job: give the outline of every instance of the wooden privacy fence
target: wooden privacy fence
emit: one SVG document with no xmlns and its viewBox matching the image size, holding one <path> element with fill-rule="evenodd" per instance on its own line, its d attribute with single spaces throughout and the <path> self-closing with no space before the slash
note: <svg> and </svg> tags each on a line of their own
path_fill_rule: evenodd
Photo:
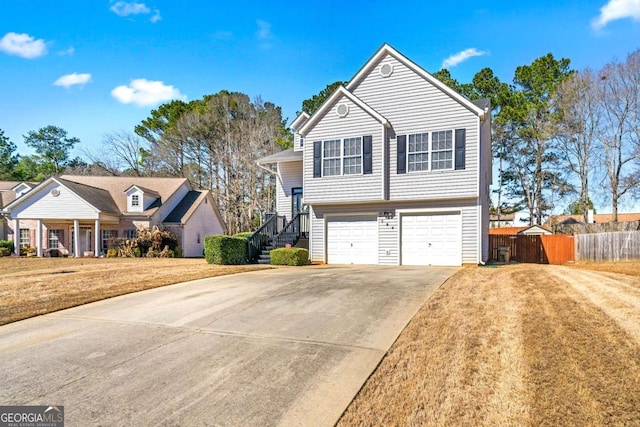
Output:
<svg viewBox="0 0 640 427">
<path fill-rule="evenodd" d="M 498 250 L 500 246 L 508 246 L 510 251 L 510 259 L 522 263 L 557 264 L 563 264 L 575 261 L 574 237 L 567 235 L 489 235 L 489 250 L 490 260 L 498 261 Z"/>
<path fill-rule="evenodd" d="M 636 259 L 640 259 L 640 231 L 623 231 L 618 232 L 587 234 L 576 235 L 577 243 L 576 254 L 577 260 L 600 261 L 616 261 Z"/>
</svg>

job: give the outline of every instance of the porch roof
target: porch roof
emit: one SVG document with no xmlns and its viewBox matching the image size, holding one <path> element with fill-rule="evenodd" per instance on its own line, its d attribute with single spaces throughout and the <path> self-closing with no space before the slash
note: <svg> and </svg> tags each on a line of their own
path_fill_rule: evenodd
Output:
<svg viewBox="0 0 640 427">
<path fill-rule="evenodd" d="M 258 164 L 275 163 L 281 162 L 296 161 L 303 161 L 303 151 L 295 151 L 291 148 L 262 158 L 257 161 Z"/>
</svg>

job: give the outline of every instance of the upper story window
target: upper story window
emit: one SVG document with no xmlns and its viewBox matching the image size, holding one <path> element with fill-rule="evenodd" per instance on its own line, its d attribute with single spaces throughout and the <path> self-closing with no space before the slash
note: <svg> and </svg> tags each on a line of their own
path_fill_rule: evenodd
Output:
<svg viewBox="0 0 640 427">
<path fill-rule="evenodd" d="M 304 147 L 304 138 L 300 138 L 300 147 Z"/>
<path fill-rule="evenodd" d="M 415 134 L 408 135 L 407 160 L 407 172 L 445 170 L 449 170 L 453 169 L 453 132 L 450 130 L 427 133 Z M 431 140 L 429 143 L 429 135 Z"/>
<path fill-rule="evenodd" d="M 323 176 L 349 175 L 362 173 L 362 137 L 356 137 L 350 138 L 330 140 L 323 142 Z"/>
<path fill-rule="evenodd" d="M 329 140 L 323 142 L 323 176 L 332 176 L 341 174 L 341 140 Z"/>
<path fill-rule="evenodd" d="M 135 194 L 131 196 L 131 205 L 132 207 L 136 207 L 140 206 L 140 196 L 137 194 Z"/>
<path fill-rule="evenodd" d="M 409 135 L 408 154 L 408 172 L 420 171 L 424 171 L 428 170 L 429 162 L 429 148 L 428 133 L 417 134 Z"/>
<path fill-rule="evenodd" d="M 432 132 L 432 155 L 431 170 L 443 170 L 452 169 L 453 165 L 453 153 L 452 130 L 446 131 Z"/>
</svg>

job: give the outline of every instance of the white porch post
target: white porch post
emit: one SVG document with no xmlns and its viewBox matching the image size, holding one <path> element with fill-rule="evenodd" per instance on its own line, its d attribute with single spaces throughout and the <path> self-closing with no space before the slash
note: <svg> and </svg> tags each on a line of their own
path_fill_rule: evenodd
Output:
<svg viewBox="0 0 640 427">
<path fill-rule="evenodd" d="M 36 240 L 37 256 L 41 258 L 43 253 L 42 248 L 42 240 L 43 242 L 42 235 L 42 220 L 38 218 L 37 222 L 36 235 Z"/>
<path fill-rule="evenodd" d="M 14 244 L 14 253 L 16 256 L 20 256 L 20 226 L 19 219 L 16 218 L 14 221 L 14 228 L 13 232 Z"/>
<path fill-rule="evenodd" d="M 96 218 L 95 223 L 95 233 L 94 241 L 95 239 L 94 249 L 94 253 L 95 257 L 99 257 L 101 248 L 100 247 L 101 240 L 100 237 L 100 220 Z"/>
<path fill-rule="evenodd" d="M 79 221 L 78 219 L 74 219 L 74 255 L 76 258 L 80 257 L 79 250 L 79 241 L 80 235 L 79 237 L 80 232 Z"/>
</svg>

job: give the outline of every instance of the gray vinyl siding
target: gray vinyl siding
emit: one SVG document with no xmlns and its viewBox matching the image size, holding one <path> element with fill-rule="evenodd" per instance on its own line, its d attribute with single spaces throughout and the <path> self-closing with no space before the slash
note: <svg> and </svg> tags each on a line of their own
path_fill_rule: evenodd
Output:
<svg viewBox="0 0 640 427">
<path fill-rule="evenodd" d="M 349 113 L 345 118 L 338 117 L 333 106 L 305 137 L 304 152 L 304 199 L 307 204 L 382 200 L 383 196 L 382 140 L 383 128 L 378 121 L 349 100 L 343 97 L 336 103 L 346 103 L 349 107 Z M 325 176 L 317 178 L 313 178 L 313 142 L 372 135 L 372 159 L 373 169 L 372 174 L 362 175 Z"/>
<path fill-rule="evenodd" d="M 476 264 L 480 261 L 478 257 L 478 248 L 481 243 L 480 230 L 478 220 L 478 200 L 458 200 L 423 202 L 383 203 L 368 203 L 356 205 L 314 205 L 311 211 L 311 260 L 317 262 L 325 262 L 325 216 L 332 216 L 378 213 L 378 244 L 379 264 L 388 265 L 399 265 L 400 239 L 399 215 L 395 210 L 400 209 L 409 211 L 414 210 L 418 211 L 426 209 L 436 214 L 439 209 L 446 210 L 459 210 L 461 214 L 462 230 L 462 263 L 467 264 Z M 395 212 L 394 219 L 385 219 L 384 211 Z"/>
<path fill-rule="evenodd" d="M 302 161 L 297 161 L 293 162 L 278 162 L 278 178 L 276 184 L 276 209 L 279 215 L 285 215 L 287 220 L 291 220 L 292 206 L 291 192 L 292 188 L 299 188 L 303 187 L 302 178 Z"/>
<path fill-rule="evenodd" d="M 376 65 L 352 92 L 387 119 L 392 125 L 393 129 L 389 133 L 389 200 L 432 200 L 444 198 L 478 197 L 478 119 L 477 115 L 388 54 L 381 62 L 391 63 L 394 68 L 393 74 L 386 78 L 381 76 Z M 435 131 L 461 129 L 466 129 L 466 168 L 461 170 L 418 172 L 397 175 L 397 149 L 395 136 Z"/>
</svg>

